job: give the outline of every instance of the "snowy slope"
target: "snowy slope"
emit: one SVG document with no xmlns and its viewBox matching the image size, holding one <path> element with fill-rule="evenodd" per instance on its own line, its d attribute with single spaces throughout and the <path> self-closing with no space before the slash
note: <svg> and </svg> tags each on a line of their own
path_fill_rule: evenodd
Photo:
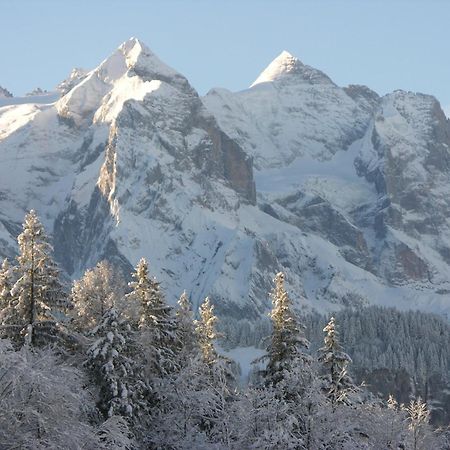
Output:
<svg viewBox="0 0 450 450">
<path fill-rule="evenodd" d="M 211 295 L 223 325 L 241 344 L 264 317 L 271 304 L 267 295 L 275 271 L 286 270 L 289 287 L 300 308 L 330 310 L 346 305 L 383 304 L 449 313 L 446 246 L 447 242 L 447 165 L 433 163 L 448 160 L 448 126 L 436 101 L 430 97 L 398 92 L 381 99 L 365 86 L 338 87 L 324 73 L 305 65 L 284 51 L 247 90 L 236 93 L 217 88 L 201 99 L 185 77 L 169 67 L 137 39 L 130 39 L 91 72 L 75 71 L 52 100 L 0 106 L 0 255 L 13 256 L 22 218 L 28 209 L 35 207 L 53 236 L 56 256 L 70 276 L 75 277 L 104 257 L 129 270 L 143 255 L 151 262 L 151 271 L 161 280 L 171 303 L 185 288 L 196 305 L 207 295 Z M 408 209 L 407 191 L 414 191 L 418 201 Z M 420 227 L 433 223 L 437 233 Z M 401 184 L 396 170 L 403 163 Z M 435 208 L 440 208 L 438 223 L 436 219 Z"/>
<path fill-rule="evenodd" d="M 234 94 L 224 89 L 212 89 L 204 99 L 205 105 L 215 114 L 219 123 L 231 137 L 237 140 L 249 154 L 253 155 L 256 169 L 285 166 L 299 157 L 309 156 L 319 160 L 328 160 L 338 151 L 346 148 L 354 141 L 363 135 L 371 116 L 371 111 L 367 109 L 367 102 L 377 100 L 376 94 L 367 91 L 368 101 L 356 101 L 341 88 L 337 86 L 323 73 L 303 64 L 287 52 L 283 52 L 266 68 L 249 89 Z"/>
</svg>

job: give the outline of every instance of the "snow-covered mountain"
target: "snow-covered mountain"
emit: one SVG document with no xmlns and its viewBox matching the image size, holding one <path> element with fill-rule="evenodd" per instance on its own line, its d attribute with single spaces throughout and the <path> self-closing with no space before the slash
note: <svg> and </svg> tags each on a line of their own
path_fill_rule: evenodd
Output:
<svg viewBox="0 0 450 450">
<path fill-rule="evenodd" d="M 0 98 L 9 98 L 13 97 L 12 93 L 10 92 L 6 89 L 1 86 L 0 87 Z"/>
<path fill-rule="evenodd" d="M 450 311 L 447 295 L 450 291 L 449 177 L 450 169 L 450 125 L 435 98 L 429 96 L 398 91 L 381 98 L 365 86 L 338 87 L 328 76 L 283 51 L 247 90 L 235 93 L 216 88 L 201 99 L 185 77 L 165 64 L 137 39 L 130 39 L 91 72 L 76 70 L 47 101 L 0 105 L 0 256 L 13 256 L 16 251 L 15 238 L 26 210 L 36 209 L 53 236 L 56 255 L 68 274 L 74 278 L 103 258 L 111 259 L 127 270 L 143 255 L 151 262 L 151 270 L 162 282 L 171 302 L 186 288 L 195 304 L 210 294 L 225 327 L 244 330 L 264 316 L 270 304 L 267 294 L 275 271 L 286 271 L 289 288 L 301 307 L 327 310 L 350 304 L 383 304 L 446 313 Z"/>
</svg>

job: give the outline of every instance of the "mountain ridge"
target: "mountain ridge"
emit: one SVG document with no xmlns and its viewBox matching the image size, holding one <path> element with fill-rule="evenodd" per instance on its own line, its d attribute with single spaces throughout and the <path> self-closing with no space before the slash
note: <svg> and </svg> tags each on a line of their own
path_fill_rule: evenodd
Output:
<svg viewBox="0 0 450 450">
<path fill-rule="evenodd" d="M 185 77 L 166 65 L 137 39 L 129 39 L 95 69 L 69 78 L 73 84 L 56 102 L 0 106 L 0 256 L 15 256 L 15 240 L 24 212 L 34 207 L 53 236 L 56 257 L 70 276 L 75 277 L 104 257 L 129 270 L 142 255 L 150 259 L 152 271 L 161 279 L 171 302 L 186 288 L 195 304 L 210 294 L 225 325 L 235 331 L 265 321 L 271 277 L 281 268 L 286 272 L 289 287 L 299 294 L 298 307 L 328 311 L 351 305 L 382 304 L 402 309 L 417 308 L 447 315 L 449 311 L 444 292 L 449 291 L 450 240 L 446 180 L 449 174 L 450 125 L 435 98 L 401 91 L 381 97 L 365 86 L 338 87 L 328 76 L 304 64 L 288 53 L 280 54 L 282 70 L 238 93 L 216 88 L 201 98 Z"/>
</svg>

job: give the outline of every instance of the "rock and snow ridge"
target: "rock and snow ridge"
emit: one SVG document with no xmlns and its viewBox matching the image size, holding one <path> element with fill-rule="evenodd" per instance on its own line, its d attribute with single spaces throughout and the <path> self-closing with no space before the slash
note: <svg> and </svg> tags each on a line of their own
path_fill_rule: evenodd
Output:
<svg viewBox="0 0 450 450">
<path fill-rule="evenodd" d="M 52 100 L 0 106 L 0 256 L 13 256 L 16 252 L 15 238 L 26 210 L 36 209 L 53 237 L 56 256 L 69 275 L 75 277 L 104 257 L 129 270 L 143 255 L 151 262 L 151 270 L 162 282 L 171 303 L 185 288 L 196 305 L 210 294 L 224 325 L 239 339 L 240 330 L 256 327 L 271 305 L 268 293 L 274 273 L 281 269 L 286 272 L 290 290 L 301 308 L 329 311 L 347 305 L 384 304 L 402 309 L 415 308 L 448 314 L 450 235 L 449 223 L 450 125 L 434 97 L 398 91 L 381 98 L 365 86 L 338 87 L 328 76 L 283 51 L 247 90 L 233 93 L 225 89 L 214 89 L 201 99 L 185 77 L 165 64 L 138 39 L 129 39 L 94 70 L 73 72 Z"/>
<path fill-rule="evenodd" d="M 13 96 L 11 92 L 10 92 L 6 89 L 1 86 L 0 87 L 0 98 L 12 98 Z"/>
</svg>

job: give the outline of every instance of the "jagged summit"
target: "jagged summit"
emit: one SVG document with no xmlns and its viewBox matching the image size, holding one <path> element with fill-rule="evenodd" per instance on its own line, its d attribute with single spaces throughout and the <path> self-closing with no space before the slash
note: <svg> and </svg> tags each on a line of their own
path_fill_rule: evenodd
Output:
<svg viewBox="0 0 450 450">
<path fill-rule="evenodd" d="M 0 87 L 0 98 L 12 98 L 13 96 L 11 92 L 10 92 L 6 89 L 1 86 Z"/>
<path fill-rule="evenodd" d="M 148 93 L 159 89 L 162 84 L 168 84 L 178 89 L 193 91 L 186 78 L 160 60 L 149 48 L 136 38 L 132 38 L 122 44 L 95 69 L 83 76 L 60 100 L 56 105 L 60 116 L 71 119 L 78 125 L 89 124 L 92 120 L 109 122 L 115 118 L 122 108 L 124 102 L 131 99 L 142 100 Z"/>
<path fill-rule="evenodd" d="M 136 47 L 141 48 L 146 47 L 145 44 L 135 37 L 130 37 L 127 41 L 123 42 L 119 47 L 121 49 L 126 53 L 130 51 L 134 48 Z"/>
<path fill-rule="evenodd" d="M 273 82 L 281 80 L 289 80 L 305 82 L 312 84 L 333 84 L 332 80 L 329 77 L 319 70 L 304 64 L 297 58 L 284 49 L 279 56 L 278 56 L 268 65 L 251 86 L 252 87 L 262 83 Z"/>
<path fill-rule="evenodd" d="M 118 52 L 122 53 L 125 58 L 127 69 L 133 69 L 143 76 L 156 75 L 160 77 L 166 77 L 181 76 L 178 72 L 166 64 L 147 46 L 137 38 L 133 37 L 120 45 L 117 51 Z"/>
<path fill-rule="evenodd" d="M 85 78 L 86 78 L 89 72 L 85 69 L 76 67 L 72 69 L 72 70 L 68 77 L 59 83 L 56 87 L 57 91 L 61 92 L 61 95 L 65 95 L 74 87 L 78 84 Z"/>
</svg>

